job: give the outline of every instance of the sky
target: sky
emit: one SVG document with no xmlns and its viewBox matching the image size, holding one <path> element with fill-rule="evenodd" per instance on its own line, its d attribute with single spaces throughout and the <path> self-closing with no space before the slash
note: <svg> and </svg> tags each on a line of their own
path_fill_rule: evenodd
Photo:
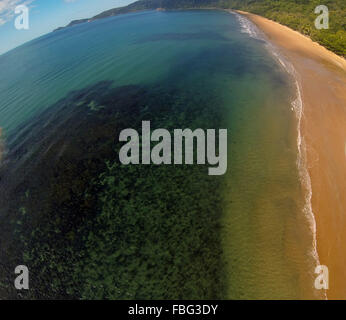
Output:
<svg viewBox="0 0 346 320">
<path fill-rule="evenodd" d="M 124 6 L 135 0 L 0 0 L 0 55 L 24 43 L 40 36 L 48 33 L 59 27 L 67 25 L 70 21 L 85 18 L 89 18 L 103 11 L 114 8 Z M 29 30 L 17 30 L 15 27 L 15 19 L 20 15 L 15 13 L 15 8 L 19 5 L 26 5 L 29 9 Z"/>
</svg>

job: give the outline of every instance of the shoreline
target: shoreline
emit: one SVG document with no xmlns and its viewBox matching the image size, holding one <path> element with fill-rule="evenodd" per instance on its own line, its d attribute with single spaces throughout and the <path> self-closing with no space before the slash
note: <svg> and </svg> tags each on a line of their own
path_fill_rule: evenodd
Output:
<svg viewBox="0 0 346 320">
<path fill-rule="evenodd" d="M 312 231 L 316 238 L 313 245 L 317 255 L 316 260 L 329 267 L 329 289 L 326 296 L 330 299 L 346 299 L 346 293 L 346 247 L 346 236 L 342 234 L 346 227 L 346 222 L 343 216 L 346 212 L 346 201 L 342 198 L 343 190 L 346 190 L 346 175 L 345 168 L 346 146 L 345 139 L 346 129 L 346 60 L 329 51 L 322 46 L 296 31 L 260 16 L 240 11 L 236 11 L 256 25 L 283 58 L 292 65 L 297 88 L 297 101 L 300 95 L 302 104 L 300 110 L 301 116 L 295 109 L 298 120 L 298 148 L 301 160 L 298 157 L 298 166 L 305 185 L 308 191 L 304 211 L 310 214 Z M 284 66 L 283 62 L 277 57 Z"/>
</svg>

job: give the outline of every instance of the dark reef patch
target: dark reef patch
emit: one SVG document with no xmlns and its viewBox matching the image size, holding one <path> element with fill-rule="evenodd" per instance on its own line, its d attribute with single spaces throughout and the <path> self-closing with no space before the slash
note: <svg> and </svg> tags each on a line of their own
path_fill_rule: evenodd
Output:
<svg viewBox="0 0 346 320">
<path fill-rule="evenodd" d="M 57 299 L 218 299 L 224 297 L 226 283 L 220 238 L 220 220 L 222 212 L 222 192 L 223 178 L 207 176 L 205 166 L 143 165 L 122 166 L 118 160 L 119 143 L 118 138 L 120 131 L 126 128 L 140 129 L 142 120 L 150 120 L 153 128 L 163 127 L 172 130 L 176 128 L 220 128 L 223 111 L 217 97 L 205 92 L 192 96 L 190 92 L 172 88 L 168 90 L 160 85 L 151 87 L 131 86 L 112 88 L 112 83 L 104 81 L 78 91 L 72 92 L 19 129 L 17 136 L 12 139 L 5 165 L 0 168 L 0 206 L 1 210 L 0 241 L 0 298 Z M 13 289 L 14 267 L 20 264 L 28 265 L 30 272 L 30 291 L 18 293 Z M 210 109 L 211 98 L 214 103 Z"/>
</svg>

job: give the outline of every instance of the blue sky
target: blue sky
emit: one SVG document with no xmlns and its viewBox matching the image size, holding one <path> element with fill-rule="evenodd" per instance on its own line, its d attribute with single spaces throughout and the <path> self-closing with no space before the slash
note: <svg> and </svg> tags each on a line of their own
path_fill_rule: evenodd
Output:
<svg viewBox="0 0 346 320">
<path fill-rule="evenodd" d="M 105 10 L 127 5 L 135 0 L 0 0 L 0 55 L 28 41 L 38 37 L 51 31 L 58 27 L 67 25 L 72 20 L 91 17 Z M 29 6 L 29 30 L 17 30 L 14 25 L 15 17 L 15 7 L 22 4 Z"/>
</svg>

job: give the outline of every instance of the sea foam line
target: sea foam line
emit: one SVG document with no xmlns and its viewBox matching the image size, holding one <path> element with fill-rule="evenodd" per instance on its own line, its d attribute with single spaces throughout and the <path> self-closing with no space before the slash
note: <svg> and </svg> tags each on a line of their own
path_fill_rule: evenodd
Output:
<svg viewBox="0 0 346 320">
<path fill-rule="evenodd" d="M 241 29 L 241 33 L 246 33 L 251 37 L 257 39 L 262 39 L 261 33 L 259 29 L 249 20 L 243 16 L 238 13 L 231 10 L 228 11 L 228 12 L 234 15 L 235 15 L 239 22 Z"/>
<path fill-rule="evenodd" d="M 305 191 L 305 199 L 303 211 L 308 220 L 312 235 L 312 251 L 311 253 L 316 265 L 320 265 L 319 255 L 317 249 L 317 232 L 315 215 L 314 215 L 312 207 L 312 191 L 311 178 L 308 171 L 308 168 L 306 152 L 306 144 L 301 132 L 301 126 L 304 108 L 301 91 L 301 87 L 298 75 L 293 65 L 278 53 L 277 49 L 251 21 L 245 17 L 233 11 L 229 11 L 230 13 L 235 14 L 239 21 L 241 26 L 241 32 L 249 34 L 250 37 L 258 39 L 264 40 L 268 50 L 286 72 L 293 77 L 295 81 L 296 97 L 291 103 L 292 109 L 295 113 L 297 120 L 297 142 L 298 154 L 296 162 L 301 183 Z M 325 291 L 324 295 L 327 300 L 327 298 Z"/>
<path fill-rule="evenodd" d="M 308 220 L 310 229 L 312 233 L 312 256 L 315 262 L 315 267 L 321 264 L 320 263 L 317 247 L 317 231 L 315 215 L 313 212 L 312 203 L 312 189 L 311 178 L 308 169 L 307 156 L 306 143 L 302 133 L 302 119 L 304 111 L 304 106 L 302 98 L 302 93 L 299 77 L 293 65 L 290 63 L 279 54 L 276 49 L 271 43 L 267 42 L 267 47 L 270 52 L 286 72 L 293 77 L 296 94 L 295 99 L 290 103 L 297 119 L 297 142 L 298 154 L 296 162 L 299 174 L 300 180 L 305 192 L 305 199 L 303 211 Z"/>
</svg>

